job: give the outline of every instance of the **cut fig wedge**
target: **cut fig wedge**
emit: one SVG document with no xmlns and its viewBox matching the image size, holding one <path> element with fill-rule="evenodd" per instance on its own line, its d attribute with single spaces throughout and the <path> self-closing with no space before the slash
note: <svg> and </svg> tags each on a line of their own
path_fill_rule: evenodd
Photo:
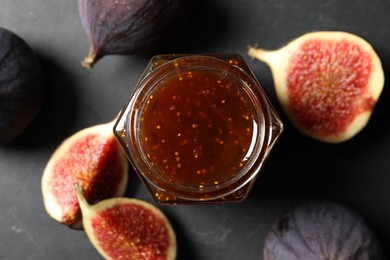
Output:
<svg viewBox="0 0 390 260">
<path fill-rule="evenodd" d="M 301 132 L 311 137 L 324 142 L 337 143 L 350 139 L 363 129 L 367 124 L 384 85 L 384 75 L 380 59 L 371 45 L 365 40 L 360 37 L 350 33 L 337 31 L 324 31 L 304 34 L 278 50 L 266 50 L 250 47 L 247 53 L 252 57 L 268 64 L 272 72 L 277 96 L 280 103 L 287 116 Z"/>
<path fill-rule="evenodd" d="M 49 160 L 44 170 L 41 185 L 44 205 L 47 212 L 51 217 L 59 222 L 74 228 L 82 228 L 80 210 L 77 198 L 74 189 L 74 184 L 79 183 L 83 188 L 86 199 L 91 203 L 95 203 L 104 199 L 121 196 L 124 194 L 127 185 L 128 175 L 128 162 L 119 144 L 114 137 L 112 128 L 114 121 L 106 124 L 98 125 L 84 129 L 76 133 L 64 141 L 55 151 Z"/>
<path fill-rule="evenodd" d="M 80 185 L 76 183 L 75 188 L 81 209 L 83 218 L 83 227 L 91 243 L 105 259 L 145 259 L 168 260 L 175 259 L 177 254 L 176 237 L 173 229 L 167 218 L 158 208 L 147 202 L 136 199 L 126 198 L 113 198 L 105 200 L 93 205 L 89 205 L 83 194 L 82 189 Z"/>
</svg>

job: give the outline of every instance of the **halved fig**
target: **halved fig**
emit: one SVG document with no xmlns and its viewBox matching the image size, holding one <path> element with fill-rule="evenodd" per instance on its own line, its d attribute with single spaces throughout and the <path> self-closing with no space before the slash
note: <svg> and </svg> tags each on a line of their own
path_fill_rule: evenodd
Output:
<svg viewBox="0 0 390 260">
<path fill-rule="evenodd" d="M 95 203 L 104 199 L 120 196 L 124 194 L 127 185 L 128 175 L 128 162 L 113 134 L 112 128 L 114 122 L 109 122 L 111 123 L 98 125 L 84 129 L 76 133 L 64 141 L 55 151 L 49 160 L 44 170 L 41 183 L 44 205 L 47 212 L 51 217 L 59 222 L 74 228 L 81 228 L 81 222 L 80 209 L 76 195 L 74 191 L 74 184 L 79 183 L 83 188 L 86 199 L 91 203 Z"/>
<path fill-rule="evenodd" d="M 89 204 L 83 195 L 82 189 L 80 185 L 75 185 L 76 192 L 82 212 L 84 229 L 91 243 L 105 259 L 147 259 L 166 260 L 175 259 L 177 254 L 176 237 L 173 228 L 163 213 L 158 208 L 147 202 L 136 199 L 126 198 L 113 198 L 105 200 L 93 205 Z"/>
<path fill-rule="evenodd" d="M 313 32 L 302 35 L 280 49 L 271 51 L 250 47 L 248 53 L 252 57 L 260 60 L 268 64 L 272 72 L 277 96 L 280 103 L 287 116 L 298 129 L 305 134 L 321 141 L 335 143 L 347 140 L 354 136 L 364 128 L 368 122 L 377 101 L 382 91 L 384 83 L 384 75 L 380 59 L 371 45 L 365 40 L 360 37 L 350 33 L 337 31 L 324 31 L 320 32 Z"/>
</svg>

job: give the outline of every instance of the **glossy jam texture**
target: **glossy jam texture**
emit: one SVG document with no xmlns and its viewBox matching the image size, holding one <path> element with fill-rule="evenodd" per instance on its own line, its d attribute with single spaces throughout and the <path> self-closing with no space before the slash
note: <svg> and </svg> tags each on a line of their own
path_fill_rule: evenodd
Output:
<svg viewBox="0 0 390 260">
<path fill-rule="evenodd" d="M 251 146 L 252 142 L 257 136 L 257 123 L 254 119 L 255 110 L 243 82 L 238 78 L 216 71 L 204 69 L 188 69 L 176 74 L 171 74 L 158 84 L 146 103 L 141 115 L 140 128 L 140 140 L 143 151 L 150 164 L 162 178 L 171 183 L 195 188 L 200 190 L 212 187 L 217 188 L 235 177 L 246 164 L 252 152 Z"/>
</svg>

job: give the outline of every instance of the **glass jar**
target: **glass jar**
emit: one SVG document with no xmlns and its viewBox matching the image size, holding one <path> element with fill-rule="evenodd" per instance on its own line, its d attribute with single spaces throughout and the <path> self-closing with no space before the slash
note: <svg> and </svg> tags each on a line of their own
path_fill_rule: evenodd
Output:
<svg viewBox="0 0 390 260">
<path fill-rule="evenodd" d="M 236 54 L 223 54 L 221 55 L 160 55 L 153 57 L 126 104 L 119 115 L 114 127 L 114 133 L 124 150 L 130 162 L 138 175 L 156 201 L 163 204 L 192 203 L 208 203 L 238 202 L 245 199 L 266 158 L 283 130 L 283 124 L 268 99 L 264 91 L 241 56 Z"/>
</svg>

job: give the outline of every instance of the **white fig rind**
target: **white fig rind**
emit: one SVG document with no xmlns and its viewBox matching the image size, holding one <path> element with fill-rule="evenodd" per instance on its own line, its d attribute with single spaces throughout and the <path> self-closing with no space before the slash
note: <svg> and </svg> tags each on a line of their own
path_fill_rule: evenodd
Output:
<svg viewBox="0 0 390 260">
<path fill-rule="evenodd" d="M 290 65 L 289 60 L 292 55 L 299 49 L 302 44 L 311 39 L 332 41 L 347 40 L 356 44 L 370 56 L 372 63 L 372 70 L 367 84 L 368 89 L 372 96 L 372 99 L 376 102 L 381 94 L 384 84 L 384 73 L 380 59 L 370 43 L 358 36 L 351 33 L 339 31 L 319 31 L 305 34 L 293 40 L 283 47 L 277 50 L 266 50 L 258 48 L 250 47 L 248 51 L 248 55 L 265 63 L 270 67 L 273 77 L 276 94 L 282 108 L 295 126 L 303 133 L 315 139 L 326 142 L 332 143 L 336 143 L 348 140 L 354 136 L 364 128 L 369 120 L 373 110 L 367 111 L 356 116 L 354 120 L 349 125 L 346 130 L 339 135 L 329 136 L 319 136 L 304 128 L 297 122 L 288 105 L 287 80 L 287 71 Z"/>
</svg>

